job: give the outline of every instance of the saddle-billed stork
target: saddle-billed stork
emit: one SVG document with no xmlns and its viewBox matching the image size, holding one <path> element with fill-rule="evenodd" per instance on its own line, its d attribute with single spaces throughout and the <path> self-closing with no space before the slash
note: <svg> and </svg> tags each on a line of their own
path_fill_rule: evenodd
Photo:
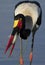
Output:
<svg viewBox="0 0 45 65">
<path fill-rule="evenodd" d="M 27 40 L 27 39 L 30 35 L 32 32 L 32 38 L 31 51 L 29 57 L 30 61 L 30 65 L 31 65 L 32 62 L 33 52 L 34 38 L 36 32 L 39 28 L 41 24 L 42 14 L 42 10 L 40 5 L 41 4 L 36 1 L 21 1 L 23 2 L 19 2 L 15 7 L 14 12 L 14 19 L 13 30 L 9 39 L 8 44 L 5 51 L 5 54 L 11 45 L 12 45 L 12 50 L 11 48 L 10 55 L 11 55 L 16 41 L 18 35 L 19 35 L 21 40 L 20 49 L 20 64 L 23 65 L 23 61 L 22 50 L 22 39 Z"/>
</svg>

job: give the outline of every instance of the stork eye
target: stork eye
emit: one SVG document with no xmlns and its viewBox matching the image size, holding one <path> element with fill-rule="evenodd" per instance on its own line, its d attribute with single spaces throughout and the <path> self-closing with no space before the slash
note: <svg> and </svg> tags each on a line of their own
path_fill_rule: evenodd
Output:
<svg viewBox="0 0 45 65">
<path fill-rule="evenodd" d="M 19 19 L 22 20 L 22 18 Z"/>
</svg>

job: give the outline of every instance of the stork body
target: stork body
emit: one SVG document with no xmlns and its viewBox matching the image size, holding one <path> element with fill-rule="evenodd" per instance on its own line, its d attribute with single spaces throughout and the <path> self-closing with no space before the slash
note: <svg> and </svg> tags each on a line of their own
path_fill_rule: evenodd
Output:
<svg viewBox="0 0 45 65">
<path fill-rule="evenodd" d="M 27 24 L 27 25 L 30 29 L 31 31 L 35 25 L 35 24 L 39 22 L 40 25 L 41 23 L 41 21 L 38 21 L 38 19 L 41 13 L 41 9 L 39 4 L 36 2 L 24 1 L 25 2 L 21 2 L 16 5 L 15 10 L 15 15 L 13 16 L 19 15 L 17 14 L 21 14 L 25 16 L 26 21 L 25 21 Z M 28 19 L 28 17 L 31 18 L 31 19 Z M 30 20 L 32 19 L 32 21 Z M 29 23 L 29 26 L 28 24 Z"/>
<path fill-rule="evenodd" d="M 25 24 L 25 29 L 31 30 L 29 31 L 32 32 L 33 31 L 34 33 L 33 29 L 34 30 L 36 31 L 39 27 L 41 24 L 41 19 L 42 11 L 39 3 L 35 1 L 24 1 L 19 3 L 15 6 L 14 15 L 14 19 L 15 21 L 15 16 L 19 15 L 19 16 L 21 15 L 25 18 L 24 22 L 25 21 L 23 25 Z"/>
<path fill-rule="evenodd" d="M 11 34 L 11 36 L 8 42 L 7 49 L 6 47 L 5 54 L 7 52 L 8 48 L 12 45 L 13 45 L 10 53 L 10 56 L 14 47 L 17 36 L 19 35 L 21 40 L 20 49 L 20 55 L 21 61 L 20 59 L 21 63 L 20 61 L 21 65 L 23 64 L 22 53 L 22 39 L 26 40 L 30 35 L 32 31 L 32 38 L 31 51 L 29 58 L 30 58 L 30 62 L 33 62 L 32 61 L 32 54 L 33 50 L 34 38 L 35 33 L 40 26 L 41 24 L 42 11 L 41 7 L 39 3 L 35 1 L 21 1 L 23 2 L 19 2 L 15 7 L 14 12 L 14 19 L 13 30 Z M 30 64 L 31 64 L 32 63 L 30 63 Z"/>
</svg>

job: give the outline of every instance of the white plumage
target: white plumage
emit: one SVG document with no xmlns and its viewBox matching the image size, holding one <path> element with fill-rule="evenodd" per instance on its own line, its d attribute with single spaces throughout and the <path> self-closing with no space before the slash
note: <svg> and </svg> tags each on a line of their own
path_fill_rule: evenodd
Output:
<svg viewBox="0 0 45 65">
<path fill-rule="evenodd" d="M 19 14 L 23 14 L 25 16 L 31 16 L 32 18 L 32 22 L 30 22 L 28 26 L 30 26 L 31 31 L 32 30 L 37 21 L 38 18 L 40 14 L 40 9 L 35 3 L 31 4 L 33 3 L 23 3 L 19 5 L 15 10 L 15 16 Z M 27 22 L 29 22 L 28 20 Z M 32 25 L 31 26 L 31 24 L 32 24 Z"/>
</svg>

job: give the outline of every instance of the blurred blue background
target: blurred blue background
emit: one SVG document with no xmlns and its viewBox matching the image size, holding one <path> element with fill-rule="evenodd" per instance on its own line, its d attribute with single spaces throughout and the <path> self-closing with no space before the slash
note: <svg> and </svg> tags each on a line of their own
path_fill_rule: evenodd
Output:
<svg viewBox="0 0 45 65">
<path fill-rule="evenodd" d="M 10 49 L 9 50 L 5 56 L 4 51 L 6 47 L 7 43 L 7 42 L 9 38 L 8 36 L 9 36 L 12 30 L 13 21 L 14 17 L 14 8 L 17 2 L 18 4 L 19 1 L 23 1 L 21 0 L 0 0 L 0 65 L 10 65 L 8 64 L 15 65 L 19 65 L 19 61 L 20 49 L 20 41 L 19 40 L 21 39 L 18 39 L 18 41 L 16 43 L 13 53 L 11 57 L 8 57 Z M 35 36 L 35 41 L 33 55 L 33 61 L 32 65 L 45 65 L 45 0 L 35 0 L 37 1 L 41 4 L 42 10 L 42 23 L 40 27 Z M 23 39 L 23 50 L 25 49 L 25 51 L 26 52 L 23 52 L 24 61 L 24 65 L 29 65 L 29 56 L 31 44 L 31 35 L 28 39 L 28 44 L 26 40 L 25 42 Z M 26 43 L 27 43 L 27 47 L 26 50 L 25 48 Z"/>
</svg>

